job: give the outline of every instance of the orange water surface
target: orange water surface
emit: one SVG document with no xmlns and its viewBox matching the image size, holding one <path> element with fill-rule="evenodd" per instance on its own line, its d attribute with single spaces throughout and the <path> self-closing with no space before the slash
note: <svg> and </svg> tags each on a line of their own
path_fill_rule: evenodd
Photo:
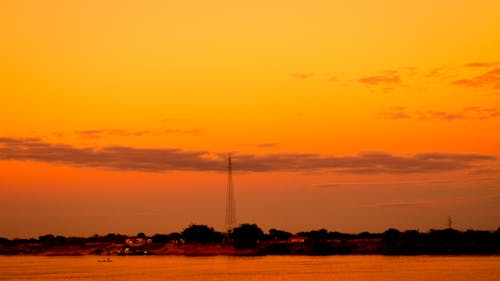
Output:
<svg viewBox="0 0 500 281">
<path fill-rule="evenodd" d="M 405 257 L 367 256 L 330 256 L 326 257 L 308 256 L 228 257 L 224 256 L 204 257 L 154 256 L 140 257 L 112 257 L 105 263 L 102 258 L 96 256 L 60 257 L 20 256 L 9 257 L 3 256 L 0 260 L 0 280 L 68 280 L 72 279 L 99 280 L 268 280 L 272 281 L 279 280 L 417 280 L 427 281 L 438 280 L 499 280 L 500 272 L 500 256 L 471 257 L 461 256 L 432 257 L 428 256 Z"/>
</svg>

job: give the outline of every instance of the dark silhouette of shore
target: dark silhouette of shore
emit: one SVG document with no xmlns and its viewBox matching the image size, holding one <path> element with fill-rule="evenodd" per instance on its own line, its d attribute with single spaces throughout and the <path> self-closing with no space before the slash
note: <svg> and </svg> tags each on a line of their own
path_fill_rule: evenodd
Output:
<svg viewBox="0 0 500 281">
<path fill-rule="evenodd" d="M 339 255 L 362 254 L 401 255 L 483 255 L 500 254 L 500 227 L 495 231 L 473 230 L 461 231 L 450 228 L 438 230 L 431 230 L 425 233 L 415 230 L 400 231 L 392 228 L 382 233 L 374 233 L 364 232 L 357 234 L 349 234 L 337 232 L 330 232 L 324 229 L 310 231 L 293 234 L 283 230 L 271 229 L 265 234 L 256 224 L 243 224 L 228 233 L 219 232 L 206 225 L 190 225 L 181 232 L 176 232 L 168 234 L 156 234 L 151 236 L 141 233 L 133 237 L 129 237 L 119 234 L 95 235 L 87 238 L 79 237 L 67 237 L 48 234 L 37 238 L 21 239 L 12 239 L 0 238 L 0 255 L 20 255 L 24 254 L 39 255 L 142 255 L 146 254 L 161 255 L 181 255 L 192 256 L 215 255 Z"/>
</svg>

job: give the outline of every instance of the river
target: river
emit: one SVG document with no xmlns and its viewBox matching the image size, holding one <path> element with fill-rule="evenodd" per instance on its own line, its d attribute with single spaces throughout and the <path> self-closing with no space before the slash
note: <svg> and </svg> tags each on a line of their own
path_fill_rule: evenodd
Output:
<svg viewBox="0 0 500 281">
<path fill-rule="evenodd" d="M 500 281 L 500 256 L 412 256 L 408 257 L 390 256 L 284 256 L 238 257 L 218 256 L 206 257 L 162 256 L 110 256 L 111 262 L 98 262 L 104 258 L 97 256 L 60 257 L 33 256 L 0 256 L 0 280 L 90 280 L 202 280 L 206 281 L 217 280 L 221 281 L 232 280 L 248 281 L 253 280 L 267 281 L 288 280 L 320 281 L 327 280 L 364 281 L 401 280 L 410 281 L 485 280 Z"/>
</svg>

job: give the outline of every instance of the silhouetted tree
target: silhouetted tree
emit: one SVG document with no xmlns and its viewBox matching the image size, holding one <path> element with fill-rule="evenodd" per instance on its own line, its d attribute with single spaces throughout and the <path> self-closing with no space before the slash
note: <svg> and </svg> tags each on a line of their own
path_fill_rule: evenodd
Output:
<svg viewBox="0 0 500 281">
<path fill-rule="evenodd" d="M 122 234 L 109 234 L 107 235 L 110 243 L 111 242 L 118 244 L 124 244 L 127 238 L 127 236 Z"/>
<path fill-rule="evenodd" d="M 496 253 L 500 253 L 500 227 L 499 227 L 494 234 L 496 243 L 495 242 Z"/>
<path fill-rule="evenodd" d="M 325 229 L 318 230 L 314 230 L 307 232 L 302 232 L 297 235 L 307 237 L 306 243 L 309 249 L 305 254 L 320 255 L 328 255 L 334 253 L 334 247 L 327 241 L 329 238 L 329 232 Z"/>
<path fill-rule="evenodd" d="M 169 236 L 165 234 L 156 234 L 152 236 L 152 243 L 158 244 L 163 243 L 167 243 L 169 240 Z"/>
<path fill-rule="evenodd" d="M 475 254 L 489 254 L 496 253 L 495 240 L 495 234 L 488 231 L 483 231 L 467 230 L 464 234 L 467 243 L 466 248 L 466 253 Z"/>
<path fill-rule="evenodd" d="M 431 230 L 428 236 L 428 248 L 431 254 L 462 254 L 466 252 L 466 245 L 463 233 L 454 229 L 449 228 L 441 230 Z"/>
<path fill-rule="evenodd" d="M 83 246 L 85 243 L 86 239 L 81 237 L 68 237 L 70 238 L 66 238 L 65 244 L 68 245 L 74 245 Z"/>
<path fill-rule="evenodd" d="M 384 232 L 382 237 L 384 241 L 389 242 L 397 242 L 399 239 L 401 235 L 401 233 L 399 230 L 392 228 L 390 228 Z"/>
<path fill-rule="evenodd" d="M 328 235 L 328 239 L 346 239 L 351 237 L 353 235 L 337 232 L 329 232 Z"/>
<path fill-rule="evenodd" d="M 282 230 L 270 229 L 269 232 L 269 239 L 274 240 L 288 240 L 291 236 L 292 238 L 292 234 L 288 232 Z"/>
<path fill-rule="evenodd" d="M 86 242 L 89 243 L 95 243 L 104 242 L 104 238 L 98 234 L 95 234 L 90 237 L 88 237 Z"/>
<path fill-rule="evenodd" d="M 400 241 L 401 236 L 401 232 L 399 230 L 392 228 L 391 228 L 387 230 L 382 234 L 382 241 L 380 247 L 382 253 L 387 254 L 401 254 Z"/>
<path fill-rule="evenodd" d="M 263 239 L 264 235 L 263 231 L 255 224 L 243 224 L 238 227 L 234 228 L 231 234 L 231 238 L 233 239 L 235 247 L 239 249 L 253 249 L 257 248 L 259 242 Z"/>
<path fill-rule="evenodd" d="M 106 242 L 113 242 L 111 243 L 115 242 L 115 241 L 117 237 L 117 235 L 113 233 L 110 233 L 106 235 L 103 238 L 103 240 Z"/>
<path fill-rule="evenodd" d="M 49 246 L 55 246 L 57 244 L 56 241 L 56 237 L 52 234 L 46 234 L 48 235 L 39 236 L 39 241 L 45 246 L 51 247 Z"/>
<path fill-rule="evenodd" d="M 295 235 L 297 236 L 306 237 L 310 239 L 308 240 L 323 240 L 328 239 L 328 231 L 325 229 L 321 229 L 319 230 L 315 230 L 307 232 L 300 232 Z"/>
<path fill-rule="evenodd" d="M 409 230 L 402 232 L 399 238 L 399 250 L 401 254 L 409 254 L 407 255 L 421 254 L 426 252 L 425 245 L 425 235 L 421 234 L 418 230 Z"/>
<path fill-rule="evenodd" d="M 141 238 L 146 238 L 147 237 L 145 233 L 141 232 L 139 233 L 138 233 L 136 237 Z"/>
<path fill-rule="evenodd" d="M 32 243 L 41 242 L 40 240 L 36 240 L 35 238 L 34 242 L 30 239 L 16 238 L 12 240 L 11 239 L 10 243 L 16 245 L 21 244 L 25 244 Z"/>
<path fill-rule="evenodd" d="M 368 232 L 364 231 L 366 232 L 362 232 L 357 235 L 357 238 L 362 239 L 368 239 L 372 237 L 372 234 Z"/>
<path fill-rule="evenodd" d="M 216 232 L 213 228 L 205 225 L 197 225 L 193 224 L 187 228 L 182 231 L 182 236 L 187 243 L 216 243 L 222 241 L 223 236 L 220 232 Z"/>
<path fill-rule="evenodd" d="M 55 239 L 56 241 L 55 240 L 56 245 L 65 245 L 66 243 L 67 238 L 63 236 L 58 235 L 58 236 L 55 237 Z"/>
<path fill-rule="evenodd" d="M 181 240 L 183 238 L 181 233 L 175 232 L 171 232 L 173 233 L 168 234 L 168 238 L 170 241 L 175 240 Z"/>
</svg>

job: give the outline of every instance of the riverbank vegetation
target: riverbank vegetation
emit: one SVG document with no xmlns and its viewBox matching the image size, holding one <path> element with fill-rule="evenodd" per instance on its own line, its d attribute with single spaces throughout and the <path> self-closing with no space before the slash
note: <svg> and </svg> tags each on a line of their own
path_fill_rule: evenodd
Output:
<svg viewBox="0 0 500 281">
<path fill-rule="evenodd" d="M 68 237 L 50 234 L 44 235 L 37 238 L 18 238 L 14 239 L 0 238 L 0 254 L 6 255 L 27 254 L 56 255 L 85 255 L 94 254 L 103 255 L 126 254 L 191 255 L 291 255 L 295 254 L 304 255 L 336 255 L 359 254 L 408 255 L 439 255 L 500 254 L 500 227 L 495 231 L 473 230 L 461 231 L 450 228 L 425 232 L 421 232 L 417 230 L 408 230 L 402 231 L 392 228 L 382 233 L 374 233 L 364 232 L 356 234 L 333 232 L 324 229 L 301 232 L 293 234 L 284 230 L 271 229 L 266 233 L 255 224 L 243 224 L 228 233 L 219 232 L 206 225 L 190 225 L 182 231 L 168 234 L 156 234 L 149 236 L 143 233 L 138 233 L 133 239 L 141 238 L 144 243 L 140 243 L 133 246 L 127 246 L 126 240 L 132 238 L 125 235 L 112 233 L 102 236 L 97 234 L 90 237 Z"/>
</svg>

